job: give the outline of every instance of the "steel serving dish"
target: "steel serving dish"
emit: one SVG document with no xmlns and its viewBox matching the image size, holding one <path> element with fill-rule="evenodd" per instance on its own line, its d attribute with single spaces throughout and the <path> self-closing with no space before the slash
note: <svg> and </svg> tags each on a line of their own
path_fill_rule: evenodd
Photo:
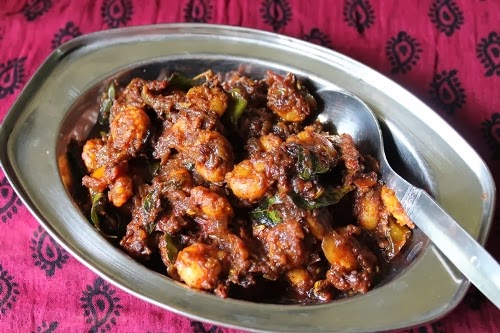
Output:
<svg viewBox="0 0 500 333">
<path fill-rule="evenodd" d="M 416 230 L 412 242 L 383 282 L 367 294 L 328 304 L 308 306 L 260 304 L 218 297 L 190 289 L 144 267 L 113 246 L 96 232 L 77 208 L 63 183 L 59 165 L 64 160 L 66 145 L 70 138 L 84 138 L 96 120 L 97 111 L 96 96 L 103 83 L 113 78 L 124 80 L 134 75 L 155 78 L 161 68 L 182 70 L 188 73 L 196 73 L 209 68 L 216 70 L 232 70 L 243 64 L 254 74 L 269 68 L 279 71 L 291 71 L 307 79 L 312 88 L 336 85 L 357 95 L 373 108 L 384 127 L 386 144 L 391 164 L 415 184 L 426 187 L 441 205 L 479 242 L 484 243 L 491 224 L 495 194 L 494 182 L 485 164 L 478 155 L 450 126 L 426 105 L 394 82 L 373 70 L 343 55 L 321 47 L 280 35 L 248 29 L 214 25 L 175 24 L 128 28 L 101 32 L 77 38 L 54 51 L 33 77 L 10 110 L 0 129 L 0 161 L 7 177 L 30 211 L 56 240 L 85 265 L 112 283 L 134 295 L 166 309 L 208 322 L 255 331 L 296 332 L 370 332 L 408 327 L 435 319 L 451 311 L 464 296 L 469 282 L 440 255 L 423 234 Z"/>
</svg>

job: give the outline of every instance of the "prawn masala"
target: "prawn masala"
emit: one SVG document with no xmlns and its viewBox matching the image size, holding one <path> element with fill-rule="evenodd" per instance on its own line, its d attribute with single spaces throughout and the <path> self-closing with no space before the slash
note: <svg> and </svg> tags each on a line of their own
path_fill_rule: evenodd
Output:
<svg viewBox="0 0 500 333">
<path fill-rule="evenodd" d="M 301 80 L 291 73 L 282 76 L 271 71 L 257 79 L 245 75 L 243 70 L 218 74 L 209 70 L 191 79 L 179 73 L 153 81 L 135 78 L 123 86 L 114 80 L 99 97 L 99 120 L 87 140 L 75 144 L 81 171 L 80 206 L 98 230 L 137 261 L 195 289 L 211 292 L 221 297 L 230 297 L 258 302 L 309 304 L 323 303 L 367 292 L 382 278 L 387 267 L 409 240 L 413 226 L 395 195 L 381 180 L 377 160 L 357 151 L 350 134 L 331 134 L 316 120 L 317 102 Z"/>
</svg>

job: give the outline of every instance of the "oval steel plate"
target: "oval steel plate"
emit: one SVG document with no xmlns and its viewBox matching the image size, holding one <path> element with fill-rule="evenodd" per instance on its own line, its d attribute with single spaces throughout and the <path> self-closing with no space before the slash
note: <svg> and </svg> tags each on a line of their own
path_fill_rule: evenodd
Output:
<svg viewBox="0 0 500 333">
<path fill-rule="evenodd" d="M 55 50 L 29 82 L 7 115 L 0 130 L 0 161 L 7 177 L 30 211 L 56 240 L 85 265 L 115 285 L 149 302 L 189 317 L 226 326 L 256 331 L 293 332 L 370 332 L 408 327 L 435 319 L 451 311 L 462 299 L 469 284 L 439 253 L 433 246 L 422 246 L 417 260 L 388 281 L 365 295 L 323 305 L 307 306 L 260 304 L 218 297 L 190 289 L 142 266 L 114 247 L 98 234 L 74 205 L 61 180 L 58 163 L 68 138 L 82 136 L 95 119 L 95 100 L 91 101 L 87 111 L 81 97 L 95 90 L 105 80 L 134 68 L 183 59 L 196 61 L 207 68 L 227 59 L 278 69 L 294 71 L 323 84 L 332 83 L 357 95 L 373 108 L 386 130 L 395 160 L 405 169 L 414 172 L 414 182 L 427 186 L 438 202 L 474 237 L 484 244 L 491 224 L 495 194 L 494 182 L 489 171 L 479 156 L 446 122 L 427 106 L 403 88 L 377 72 L 339 53 L 295 39 L 271 33 L 236 27 L 189 24 L 171 24 L 110 30 L 77 38 Z M 408 251 L 407 256 L 413 256 L 415 251 Z"/>
</svg>

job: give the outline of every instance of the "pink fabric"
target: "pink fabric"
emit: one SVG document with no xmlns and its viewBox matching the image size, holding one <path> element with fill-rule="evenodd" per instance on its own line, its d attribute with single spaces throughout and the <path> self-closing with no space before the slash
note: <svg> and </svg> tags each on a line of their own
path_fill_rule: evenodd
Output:
<svg viewBox="0 0 500 333">
<path fill-rule="evenodd" d="M 262 0 L 257 1 L 189 0 L 154 1 L 120 0 L 77 1 L 61 0 L 1 0 L 0 8 L 0 122 L 27 81 L 54 48 L 77 35 L 118 27 L 183 21 L 227 24 L 263 29 L 308 40 L 342 52 L 388 75 L 427 102 L 471 143 L 488 164 L 496 180 L 500 175 L 500 34 L 498 20 L 500 0 L 423 0 L 405 1 L 349 0 L 336 1 Z M 191 320 L 156 307 L 134 297 L 105 282 L 61 249 L 38 224 L 22 204 L 0 170 L 0 313 L 0 332 L 236 332 L 231 330 Z M 500 312 L 475 289 L 471 288 L 465 299 L 452 313 L 441 319 L 403 332 L 500 332 Z M 493 241 L 499 235 L 500 227 L 496 217 L 487 248 L 499 259 L 500 244 Z"/>
</svg>

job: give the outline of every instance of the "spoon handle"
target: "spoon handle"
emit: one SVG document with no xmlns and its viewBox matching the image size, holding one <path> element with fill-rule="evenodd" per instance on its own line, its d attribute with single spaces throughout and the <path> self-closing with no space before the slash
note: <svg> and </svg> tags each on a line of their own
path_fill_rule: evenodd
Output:
<svg viewBox="0 0 500 333">
<path fill-rule="evenodd" d="M 413 221 L 429 238 L 433 243 L 466 277 L 489 299 L 500 309 L 500 266 L 494 258 L 449 215 L 423 190 L 410 185 L 403 197 L 400 200 L 408 215 Z"/>
</svg>

